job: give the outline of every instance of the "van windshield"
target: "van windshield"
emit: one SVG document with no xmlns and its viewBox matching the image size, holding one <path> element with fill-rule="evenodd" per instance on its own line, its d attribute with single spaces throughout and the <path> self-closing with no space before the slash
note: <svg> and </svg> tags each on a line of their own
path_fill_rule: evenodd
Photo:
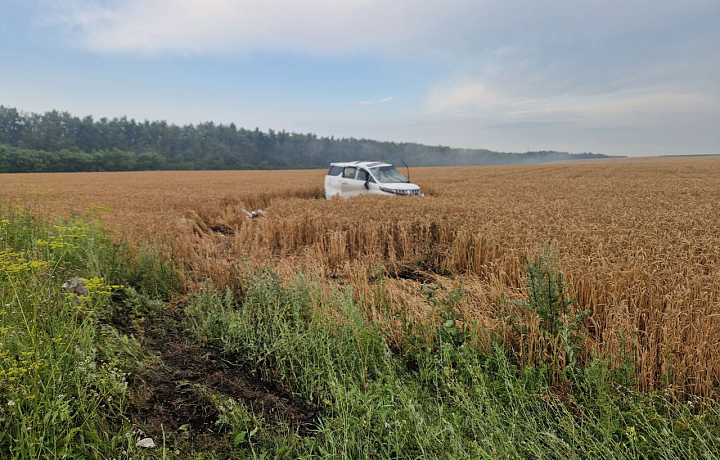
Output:
<svg viewBox="0 0 720 460">
<path fill-rule="evenodd" d="M 371 171 L 377 180 L 381 183 L 408 183 L 408 180 L 393 166 L 380 166 L 382 167 L 371 168 Z"/>
</svg>

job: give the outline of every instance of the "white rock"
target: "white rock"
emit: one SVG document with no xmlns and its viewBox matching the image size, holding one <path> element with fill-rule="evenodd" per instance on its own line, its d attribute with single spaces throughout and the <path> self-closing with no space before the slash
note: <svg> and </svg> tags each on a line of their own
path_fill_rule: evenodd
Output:
<svg viewBox="0 0 720 460">
<path fill-rule="evenodd" d="M 154 439 L 147 437 L 149 438 L 144 438 L 139 441 L 136 443 L 136 447 L 147 448 L 153 448 L 156 446 L 153 440 Z"/>
</svg>

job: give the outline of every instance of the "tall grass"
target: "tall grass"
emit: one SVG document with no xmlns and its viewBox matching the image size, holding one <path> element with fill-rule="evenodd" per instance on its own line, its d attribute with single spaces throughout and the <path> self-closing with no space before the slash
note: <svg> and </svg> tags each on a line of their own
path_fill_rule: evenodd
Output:
<svg viewBox="0 0 720 460">
<path fill-rule="evenodd" d="M 302 438 L 286 427 L 262 427 L 262 431 L 237 447 L 237 455 L 257 455 L 261 452 L 283 452 L 282 458 L 624 458 L 715 458 L 720 450 L 720 411 L 712 403 L 697 415 L 698 407 L 674 404 L 662 393 L 643 394 L 623 385 L 604 361 L 595 358 L 574 371 L 569 387 L 556 387 L 546 365 L 524 366 L 498 340 L 489 353 L 475 347 L 477 330 L 463 326 L 459 318 L 451 313 L 459 293 L 434 293 L 441 318 L 428 342 L 426 332 L 407 327 L 404 345 L 400 350 L 390 350 L 378 325 L 370 323 L 351 294 L 337 292 L 330 302 L 322 300 L 321 288 L 301 276 L 287 287 L 271 271 L 249 280 L 241 297 L 207 288 L 187 303 L 187 324 L 201 340 L 221 344 L 226 353 L 244 360 L 266 379 L 282 382 L 286 388 L 316 403 L 323 410 L 318 430 L 312 437 Z"/>
<path fill-rule="evenodd" d="M 113 242 L 99 226 L 80 220 L 52 224 L 11 208 L 0 219 L 0 451 L 2 458 L 23 459 L 66 458 L 409 458 L 716 458 L 720 449 L 720 409 L 715 402 L 694 396 L 679 404 L 674 393 L 658 392 L 640 393 L 608 360 L 588 354 L 558 379 L 549 364 L 557 354 L 566 353 L 569 302 L 561 295 L 562 278 L 552 260 L 540 258 L 528 264 L 528 293 L 524 304 L 509 304 L 515 313 L 539 317 L 548 337 L 560 337 L 559 348 L 543 348 L 532 357 L 464 317 L 459 308 L 466 293 L 462 288 L 449 290 L 440 285 L 425 285 L 424 291 L 434 322 L 414 322 L 411 316 L 400 320 L 402 336 L 391 340 L 386 325 L 372 321 L 352 291 L 318 277 L 296 274 L 290 281 L 271 270 L 242 270 L 240 290 L 218 290 L 209 283 L 182 304 L 188 335 L 199 345 L 219 347 L 227 358 L 318 407 L 316 426 L 303 429 L 265 418 L 245 401 L 204 389 L 218 411 L 217 425 L 225 428 L 207 451 L 193 450 L 192 437 L 201 433 L 165 432 L 156 449 L 136 448 L 144 422 L 129 416 L 128 403 L 138 381 L 158 360 L 135 336 L 122 333 L 122 321 L 156 314 L 179 286 L 177 273 L 157 254 Z M 76 275 L 85 278 L 89 296 L 71 296 L 60 287 L 63 281 Z M 378 305 L 377 311 L 393 311 L 390 305 Z M 522 335 L 522 321 L 514 332 Z"/>
<path fill-rule="evenodd" d="M 48 458 L 101 458 L 120 457 L 135 449 L 126 415 L 128 380 L 125 364 L 112 358 L 120 347 L 116 330 L 104 324 L 112 316 L 113 298 L 122 297 L 123 284 L 134 282 L 139 274 L 150 268 L 146 278 L 135 285 L 157 295 L 172 284 L 172 277 L 156 282 L 167 274 L 157 259 L 150 265 L 147 258 L 137 261 L 126 258 L 100 227 L 86 221 L 71 221 L 54 224 L 36 218 L 24 211 L 12 208 L 0 213 L 0 457 L 5 458 L 43 459 Z M 89 296 L 72 295 L 61 288 L 63 281 L 76 276 L 84 278 Z M 136 343 L 125 338 L 125 347 L 137 347 Z"/>
</svg>

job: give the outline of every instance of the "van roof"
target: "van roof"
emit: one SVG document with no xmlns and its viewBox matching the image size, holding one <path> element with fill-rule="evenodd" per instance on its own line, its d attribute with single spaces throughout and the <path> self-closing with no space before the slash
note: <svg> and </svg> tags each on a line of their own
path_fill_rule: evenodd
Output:
<svg viewBox="0 0 720 460">
<path fill-rule="evenodd" d="M 331 166 L 346 167 L 350 166 L 359 167 L 371 168 L 383 166 L 392 166 L 391 164 L 383 162 L 377 161 L 354 161 L 352 162 L 343 162 L 331 163 Z"/>
</svg>

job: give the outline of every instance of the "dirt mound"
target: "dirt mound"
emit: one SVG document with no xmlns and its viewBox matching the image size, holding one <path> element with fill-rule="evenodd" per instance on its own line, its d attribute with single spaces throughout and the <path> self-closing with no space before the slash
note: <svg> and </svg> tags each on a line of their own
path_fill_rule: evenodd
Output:
<svg viewBox="0 0 720 460">
<path fill-rule="evenodd" d="M 216 424 L 219 415 L 211 397 L 211 393 L 219 393 L 244 404 L 253 412 L 262 415 L 267 421 L 281 421 L 297 429 L 300 434 L 307 434 L 317 426 L 317 411 L 310 404 L 270 383 L 262 381 L 251 375 L 248 368 L 239 361 L 222 354 L 216 349 L 196 345 L 189 342 L 183 329 L 180 314 L 170 308 L 146 326 L 142 341 L 144 346 L 161 358 L 163 365 L 142 378 L 139 389 L 131 400 L 131 413 L 134 419 L 144 425 L 149 435 L 161 436 L 163 432 L 171 435 L 181 428 L 193 431 L 192 444 L 206 446 L 221 442 L 217 435 L 222 433 L 224 427 Z"/>
</svg>

